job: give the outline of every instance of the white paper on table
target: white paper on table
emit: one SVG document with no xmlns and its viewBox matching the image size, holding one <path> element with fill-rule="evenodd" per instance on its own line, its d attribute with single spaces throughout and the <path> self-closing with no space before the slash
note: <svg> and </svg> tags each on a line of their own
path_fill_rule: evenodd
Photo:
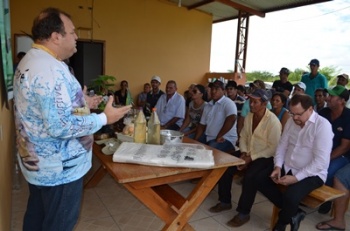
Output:
<svg viewBox="0 0 350 231">
<path fill-rule="evenodd" d="M 211 150 L 206 150 L 204 146 L 199 144 L 175 143 L 166 143 L 163 145 L 155 145 L 135 143 L 123 142 L 116 151 L 113 155 L 113 162 L 132 163 L 156 166 L 178 167 L 201 168 L 206 168 L 214 166 L 214 158 Z"/>
</svg>

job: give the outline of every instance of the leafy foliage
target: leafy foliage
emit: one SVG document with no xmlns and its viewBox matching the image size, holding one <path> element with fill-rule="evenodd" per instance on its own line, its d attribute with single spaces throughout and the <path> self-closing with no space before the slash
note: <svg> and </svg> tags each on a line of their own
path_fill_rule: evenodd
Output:
<svg viewBox="0 0 350 231">
<path fill-rule="evenodd" d="M 272 81 L 276 80 L 276 75 L 275 77 L 272 73 L 265 71 L 253 71 L 255 72 L 247 73 L 246 72 L 247 80 L 248 81 L 261 80 L 265 81 L 266 82 L 274 82 Z"/>
<path fill-rule="evenodd" d="M 91 84 L 87 87 L 90 89 L 93 89 L 96 95 L 108 95 L 108 91 L 111 89 L 109 88 L 114 86 L 114 83 L 110 83 L 113 81 L 113 82 L 117 79 L 113 76 L 105 75 L 99 75 L 98 78 L 92 80 Z M 104 110 L 106 103 L 106 101 L 104 100 L 99 104 L 98 109 L 103 110 Z"/>
<path fill-rule="evenodd" d="M 266 82 L 272 82 L 279 79 L 279 75 L 275 75 L 269 72 L 265 71 L 252 71 L 254 72 L 246 73 L 247 79 L 247 81 L 253 81 L 258 79 L 262 80 Z M 336 78 L 341 72 L 341 70 L 334 66 L 329 66 L 321 68 L 319 70 L 320 74 L 321 73 L 326 77 L 329 82 L 329 86 L 333 86 L 336 85 L 337 78 Z M 300 81 L 303 74 L 311 72 L 310 71 L 310 69 L 308 65 L 305 69 L 299 68 L 295 69 L 295 70 L 290 72 L 288 79 L 290 82 L 295 83 Z M 348 87 L 350 84 L 349 82 Z"/>
<path fill-rule="evenodd" d="M 114 86 L 114 83 L 109 83 L 113 81 L 113 82 L 117 79 L 113 76 L 105 75 L 99 75 L 98 78 L 92 80 L 92 83 L 88 86 L 89 88 L 94 90 L 96 94 L 101 95 L 105 95 L 107 94 L 109 89 Z"/>
</svg>

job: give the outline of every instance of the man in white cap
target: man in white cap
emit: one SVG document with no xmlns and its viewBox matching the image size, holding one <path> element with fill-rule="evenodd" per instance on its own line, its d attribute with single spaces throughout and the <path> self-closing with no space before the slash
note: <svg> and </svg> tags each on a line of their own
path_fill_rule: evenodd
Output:
<svg viewBox="0 0 350 231">
<path fill-rule="evenodd" d="M 305 92 L 307 88 L 305 84 L 306 83 L 301 82 L 297 82 L 299 83 L 294 84 L 293 96 L 297 94 L 305 94 Z"/>
<path fill-rule="evenodd" d="M 160 77 L 155 75 L 151 78 L 151 82 L 152 90 L 148 93 L 144 110 L 144 113 L 146 117 L 151 115 L 152 109 L 153 108 L 154 108 L 158 101 L 158 100 L 163 93 L 164 95 L 164 93 L 159 87 L 161 84 L 161 79 Z"/>
<path fill-rule="evenodd" d="M 309 95 L 313 99 L 313 103 L 315 103 L 314 100 L 314 93 L 316 89 L 320 88 L 327 89 L 328 87 L 328 81 L 326 77 L 318 71 L 320 64 L 319 60 L 315 59 L 313 59 L 309 62 L 310 70 L 312 72 L 304 74 L 301 79 L 301 82 L 305 83 L 306 87 L 305 92 L 305 94 Z"/>
<path fill-rule="evenodd" d="M 337 76 L 337 85 L 341 85 L 345 87 L 347 86 L 349 80 L 349 76 L 346 74 L 341 74 Z"/>
</svg>

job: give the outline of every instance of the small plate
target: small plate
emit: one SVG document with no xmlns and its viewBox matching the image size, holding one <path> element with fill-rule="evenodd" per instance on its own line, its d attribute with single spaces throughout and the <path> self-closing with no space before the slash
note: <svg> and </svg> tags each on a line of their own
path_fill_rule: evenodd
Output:
<svg viewBox="0 0 350 231">
<path fill-rule="evenodd" d="M 102 152 L 106 155 L 113 155 L 116 150 L 117 150 L 121 143 L 119 140 L 114 139 L 106 142 L 105 143 L 105 147 L 102 148 Z"/>
<path fill-rule="evenodd" d="M 122 142 L 134 142 L 133 137 L 134 136 L 126 135 L 125 135 L 121 133 L 116 132 L 115 134 L 117 135 L 118 140 L 120 140 Z"/>
</svg>

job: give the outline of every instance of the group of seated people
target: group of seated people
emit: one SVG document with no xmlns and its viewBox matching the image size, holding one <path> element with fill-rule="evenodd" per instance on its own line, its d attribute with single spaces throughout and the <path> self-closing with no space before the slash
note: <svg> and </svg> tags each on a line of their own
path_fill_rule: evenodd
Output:
<svg viewBox="0 0 350 231">
<path fill-rule="evenodd" d="M 219 202 L 208 210 L 213 213 L 231 209 L 231 192 L 233 175 L 239 171 L 244 171 L 241 195 L 236 209 L 238 213 L 226 224 L 232 227 L 240 227 L 250 220 L 250 213 L 255 199 L 255 195 L 259 191 L 280 209 L 278 220 L 273 231 L 285 230 L 287 225 L 291 226 L 291 231 L 297 231 L 306 214 L 299 207 L 300 201 L 313 190 L 325 184 L 347 192 L 345 196 L 335 200 L 334 205 L 334 219 L 316 224 L 317 230 L 345 230 L 345 224 L 344 215 L 347 209 L 349 199 L 350 181 L 350 119 L 350 109 L 346 108 L 346 104 L 349 99 L 349 92 L 345 87 L 349 78 L 346 74 L 339 75 L 337 85 L 333 88 L 310 86 L 315 89 L 312 95 L 305 94 L 312 81 L 299 82 L 293 85 L 287 80 L 289 73 L 288 68 L 282 68 L 280 72 L 280 80 L 275 81 L 270 94 L 266 91 L 264 81 L 256 80 L 250 85 L 251 93 L 247 95 L 238 95 L 239 87 L 235 81 L 229 81 L 225 84 L 218 80 L 209 84 L 209 89 L 199 84 L 194 84 L 189 87 L 188 94 L 190 99 L 187 104 L 185 98 L 177 92 L 177 85 L 174 80 L 167 81 L 165 93 L 159 89 L 161 82 L 159 75 L 151 78 L 151 87 L 145 85 L 150 91 L 142 96 L 145 115 L 155 106 L 163 129 L 179 130 L 189 137 L 222 151 L 232 153 L 245 161 L 244 165 L 228 168 L 219 181 L 218 186 Z M 319 213 L 328 213 L 332 204 L 326 204 L 319 209 Z M 311 78 L 315 68 L 311 68 L 313 72 L 305 74 L 302 79 Z M 278 185 L 288 186 L 282 193 Z"/>
</svg>

